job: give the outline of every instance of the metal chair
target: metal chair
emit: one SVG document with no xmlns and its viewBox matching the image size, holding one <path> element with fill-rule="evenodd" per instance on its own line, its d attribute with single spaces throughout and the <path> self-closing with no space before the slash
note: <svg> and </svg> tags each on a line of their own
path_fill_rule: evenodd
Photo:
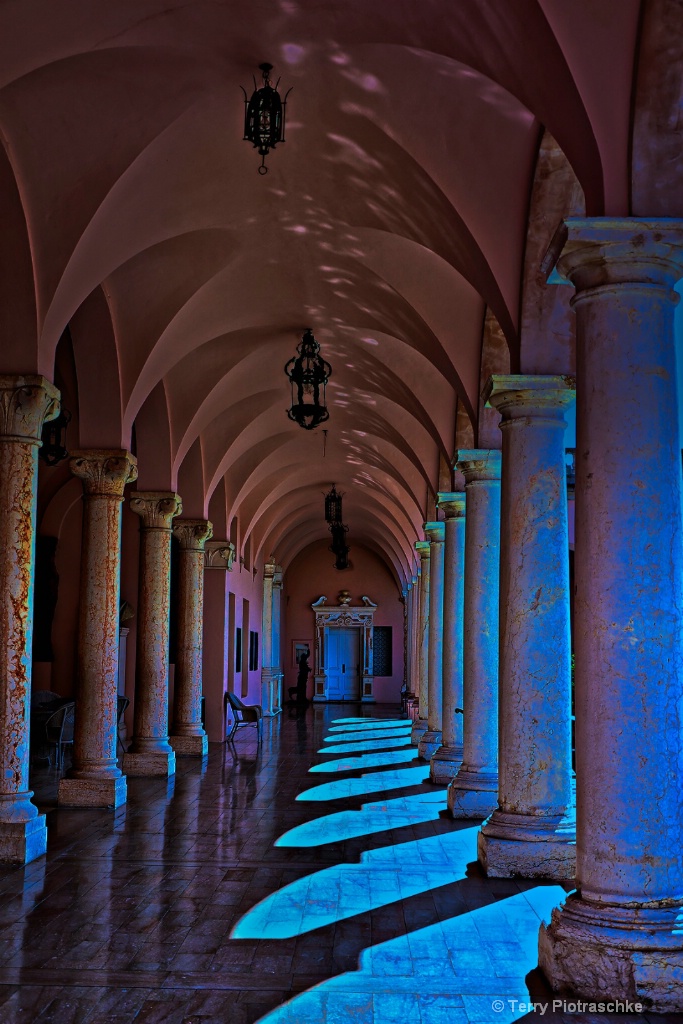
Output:
<svg viewBox="0 0 683 1024">
<path fill-rule="evenodd" d="M 227 723 L 228 706 L 232 713 L 232 725 L 226 737 L 227 742 L 231 741 L 237 729 L 241 726 L 256 724 L 259 743 L 262 736 L 262 729 L 263 711 L 261 705 L 246 705 L 233 693 L 227 691 L 224 700 L 225 713 Z"/>
<path fill-rule="evenodd" d="M 74 737 L 74 724 L 75 702 L 67 702 L 58 709 L 54 711 L 45 724 L 45 734 L 50 766 L 52 766 L 52 750 L 54 750 L 56 758 L 56 768 L 62 769 L 64 761 L 64 746 L 73 745 Z"/>
</svg>

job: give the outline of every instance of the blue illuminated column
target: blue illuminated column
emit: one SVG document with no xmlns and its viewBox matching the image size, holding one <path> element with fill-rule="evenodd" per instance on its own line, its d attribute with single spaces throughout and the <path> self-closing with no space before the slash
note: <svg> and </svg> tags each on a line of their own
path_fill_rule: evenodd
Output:
<svg viewBox="0 0 683 1024">
<path fill-rule="evenodd" d="M 502 446 L 500 613 L 499 736 L 499 784 L 498 807 L 481 829 L 478 843 L 479 859 L 489 876 L 573 878 L 575 869 L 575 835 L 571 759 L 571 693 L 568 535 L 564 434 L 566 429 L 565 408 L 574 401 L 574 379 L 558 376 L 494 376 L 489 381 L 483 395 L 501 414 Z"/>
<path fill-rule="evenodd" d="M 420 756 L 428 761 L 441 744 L 442 736 L 443 636 L 444 576 L 444 557 L 445 531 L 443 522 L 429 522 L 424 525 L 424 530 L 430 544 L 429 620 L 428 629 L 428 724 L 427 730 L 420 739 L 418 746 Z"/>
<path fill-rule="evenodd" d="M 465 536 L 465 493 L 438 493 L 438 506 L 445 514 L 445 523 L 443 621 L 443 658 L 442 743 L 432 756 L 430 766 L 430 782 L 446 785 L 454 778 L 462 762 L 463 748 L 463 724 L 462 711 L 463 689 L 463 623 Z"/>
<path fill-rule="evenodd" d="M 37 457 L 43 424 L 59 415 L 59 391 L 40 375 L 4 376 L 0 377 L 0 862 L 26 863 L 45 853 L 47 842 L 46 818 L 30 800 L 33 794 L 29 787 L 29 715 L 31 686 L 36 510 L 38 467 Z"/>
<path fill-rule="evenodd" d="M 403 654 L 404 676 L 403 685 L 406 693 L 411 692 L 411 592 L 412 584 L 408 580 L 402 589 L 403 607 L 404 614 L 403 625 Z"/>
<path fill-rule="evenodd" d="M 485 818 L 496 808 L 498 788 L 498 716 L 500 509 L 501 452 L 496 450 L 459 450 L 457 466 L 466 480 L 467 514 L 465 537 L 463 691 L 463 762 L 448 790 L 448 807 L 455 818 Z"/>
<path fill-rule="evenodd" d="M 415 542 L 415 548 L 420 558 L 420 566 L 416 639 L 416 674 L 419 703 L 417 720 L 414 722 L 411 733 L 411 743 L 417 743 L 428 729 L 428 665 L 430 602 L 430 545 L 428 541 Z"/>
<path fill-rule="evenodd" d="M 633 998 L 657 1012 L 683 1011 L 683 542 L 681 516 L 681 454 L 678 430 L 673 286 L 683 271 L 683 220 L 569 219 L 557 268 L 574 285 L 577 332 L 576 586 L 575 603 L 577 819 L 577 889 L 540 935 L 540 963 L 554 988 L 567 987 L 586 997 Z"/>
</svg>

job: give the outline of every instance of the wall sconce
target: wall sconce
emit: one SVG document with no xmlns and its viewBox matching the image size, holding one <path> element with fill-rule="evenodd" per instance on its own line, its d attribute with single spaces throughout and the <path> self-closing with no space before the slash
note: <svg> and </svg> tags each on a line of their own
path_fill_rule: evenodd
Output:
<svg viewBox="0 0 683 1024">
<path fill-rule="evenodd" d="M 61 461 L 68 457 L 69 453 L 65 445 L 67 427 L 71 419 L 71 415 L 66 409 L 62 408 L 58 416 L 53 420 L 44 423 L 41 435 L 42 446 L 38 450 L 39 457 L 49 466 L 55 466 Z"/>
</svg>

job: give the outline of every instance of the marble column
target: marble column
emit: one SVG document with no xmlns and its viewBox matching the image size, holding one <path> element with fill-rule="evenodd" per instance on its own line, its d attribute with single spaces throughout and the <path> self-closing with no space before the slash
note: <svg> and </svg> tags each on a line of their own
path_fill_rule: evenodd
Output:
<svg viewBox="0 0 683 1024">
<path fill-rule="evenodd" d="M 675 283 L 683 273 L 683 220 L 570 219 L 558 265 L 559 275 L 573 283 L 577 330 L 577 392 L 575 656 L 577 793 L 577 888 L 540 934 L 540 964 L 554 989 L 569 989 L 587 998 L 637 999 L 647 1011 L 683 1012 L 683 784 L 683 532 L 681 520 L 681 470 L 674 334 Z"/>
<path fill-rule="evenodd" d="M 2 610 L 0 617 L 0 862 L 27 863 L 45 853 L 47 841 L 46 820 L 31 801 L 32 793 L 29 789 L 29 713 L 30 706 L 37 482 L 38 470 L 37 458 L 43 424 L 59 415 L 59 391 L 40 375 L 2 375 L 0 379 L 0 599 Z"/>
<path fill-rule="evenodd" d="M 418 745 L 419 755 L 428 761 L 441 744 L 442 736 L 443 639 L 444 577 L 444 560 L 445 530 L 443 522 L 431 522 L 424 525 L 424 530 L 430 544 L 429 618 L 428 633 L 428 725 L 427 730 L 420 739 Z"/>
<path fill-rule="evenodd" d="M 131 746 L 123 758 L 123 770 L 129 776 L 169 776 L 175 772 L 175 754 L 168 741 L 170 571 L 172 520 L 183 511 L 179 496 L 173 492 L 136 492 L 131 495 L 130 507 L 140 518 L 140 550 L 138 592 L 134 732 Z"/>
<path fill-rule="evenodd" d="M 428 724 L 428 670 L 429 630 L 430 556 L 430 544 L 427 540 L 415 542 L 415 548 L 420 558 L 420 567 L 416 640 L 416 675 L 418 687 L 418 717 L 413 724 L 411 732 L 411 743 L 417 743 L 427 730 Z"/>
<path fill-rule="evenodd" d="M 419 690 L 420 688 L 418 666 L 418 636 L 419 614 L 419 587 L 421 575 L 421 570 L 418 565 L 416 573 L 412 578 L 411 601 L 411 690 L 419 705 Z"/>
<path fill-rule="evenodd" d="M 74 806 L 116 807 L 126 802 L 126 781 L 117 764 L 117 715 L 121 527 L 121 508 L 125 486 L 137 478 L 137 463 L 129 451 L 119 449 L 109 450 L 96 449 L 72 452 L 70 471 L 82 481 L 84 493 L 79 602 L 77 670 L 78 684 L 75 722 L 73 764 L 67 776 L 59 781 L 58 804 Z"/>
<path fill-rule="evenodd" d="M 283 568 L 277 564 L 273 575 L 272 614 L 272 664 L 274 683 L 274 713 L 281 713 L 283 701 L 282 690 L 283 673 L 282 662 L 282 635 L 281 631 L 282 611 Z"/>
<path fill-rule="evenodd" d="M 411 659 L 411 650 L 412 640 L 411 631 L 412 627 L 411 614 L 412 592 L 412 584 L 408 581 L 402 589 L 402 593 L 404 614 L 404 680 L 403 685 L 405 694 L 412 692 Z"/>
<path fill-rule="evenodd" d="M 179 542 L 178 591 L 176 658 L 174 682 L 174 706 L 173 723 L 169 742 L 176 755 L 193 755 L 202 756 L 208 754 L 208 738 L 201 723 L 202 665 L 205 544 L 212 536 L 213 529 L 210 521 L 197 519 L 177 519 L 173 526 L 173 534 Z"/>
<path fill-rule="evenodd" d="M 438 493 L 438 506 L 444 513 L 445 519 L 443 625 L 443 663 L 442 726 L 442 742 L 430 759 L 430 782 L 438 784 L 448 784 L 455 776 L 462 762 L 463 750 L 463 662 L 465 523 L 466 500 L 465 493 Z"/>
<path fill-rule="evenodd" d="M 499 719 L 499 804 L 478 835 L 479 860 L 490 876 L 572 879 L 575 871 L 575 820 L 571 758 L 571 692 L 568 531 L 565 458 L 565 408 L 574 401 L 574 379 L 558 376 L 493 376 L 486 385 L 485 397 L 501 414 L 502 442 Z"/>
<path fill-rule="evenodd" d="M 272 717 L 280 711 L 274 707 L 272 655 L 273 647 L 273 580 L 276 569 L 274 561 L 264 563 L 263 578 L 262 621 L 261 640 L 261 698 L 260 702 L 265 717 Z"/>
<path fill-rule="evenodd" d="M 463 474 L 466 482 L 467 512 L 465 539 L 463 685 L 463 763 L 448 789 L 448 806 L 454 818 L 486 818 L 497 806 L 498 780 L 498 694 L 500 535 L 500 496 L 501 452 L 494 450 L 459 450 L 457 467 Z"/>
</svg>

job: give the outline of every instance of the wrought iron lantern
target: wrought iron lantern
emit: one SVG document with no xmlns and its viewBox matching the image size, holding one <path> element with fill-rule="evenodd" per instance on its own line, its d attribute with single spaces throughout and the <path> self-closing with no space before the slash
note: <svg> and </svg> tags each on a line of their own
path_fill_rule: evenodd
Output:
<svg viewBox="0 0 683 1024">
<path fill-rule="evenodd" d="M 71 415 L 66 409 L 62 408 L 58 416 L 54 419 L 44 423 L 41 435 L 42 444 L 38 453 L 40 458 L 49 466 L 55 466 L 70 455 L 65 445 L 67 427 L 71 419 Z"/>
<path fill-rule="evenodd" d="M 326 384 L 332 372 L 331 366 L 319 354 L 320 347 L 310 329 L 306 329 L 300 344 L 297 347 L 298 356 L 288 360 L 284 370 L 291 383 L 292 403 L 287 413 L 289 418 L 305 429 L 311 430 L 330 417 L 326 406 Z"/>
<path fill-rule="evenodd" d="M 325 519 L 328 524 L 342 523 L 343 518 L 342 509 L 342 497 L 344 496 L 336 491 L 336 487 L 334 484 L 331 489 L 325 496 Z"/>
<path fill-rule="evenodd" d="M 254 91 L 250 99 L 243 87 L 245 108 L 244 139 L 252 143 L 262 157 L 262 162 L 257 171 L 263 176 L 269 170 L 265 165 L 265 156 L 280 143 L 285 143 L 285 121 L 287 97 L 291 91 L 291 87 L 282 100 L 278 91 L 279 78 L 273 87 L 269 78 L 273 65 L 265 62 L 259 65 L 263 79 L 263 85 L 258 89 L 254 77 Z"/>
</svg>

